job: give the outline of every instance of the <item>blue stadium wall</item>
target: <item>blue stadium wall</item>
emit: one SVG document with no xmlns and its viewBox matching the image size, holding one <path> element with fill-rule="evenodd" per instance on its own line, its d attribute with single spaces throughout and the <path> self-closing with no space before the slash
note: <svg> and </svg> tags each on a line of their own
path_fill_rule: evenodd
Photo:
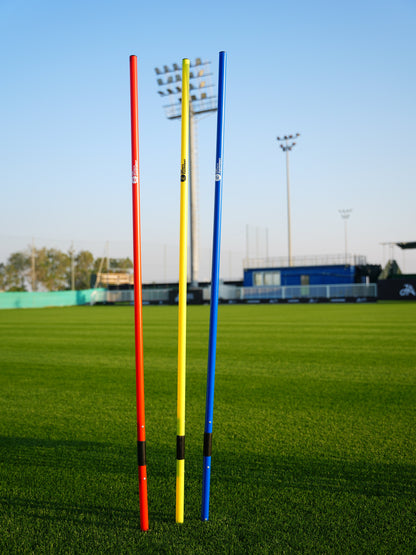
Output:
<svg viewBox="0 0 416 555">
<path fill-rule="evenodd" d="M 305 285 L 302 281 L 302 276 L 308 276 L 310 285 L 352 284 L 356 282 L 356 267 L 352 265 L 323 265 L 321 266 L 285 267 L 277 268 L 252 268 L 244 270 L 244 281 L 243 286 L 248 287 L 255 286 L 254 279 L 254 274 L 260 272 L 265 273 L 276 272 L 280 273 L 280 286 L 296 286 Z"/>
</svg>

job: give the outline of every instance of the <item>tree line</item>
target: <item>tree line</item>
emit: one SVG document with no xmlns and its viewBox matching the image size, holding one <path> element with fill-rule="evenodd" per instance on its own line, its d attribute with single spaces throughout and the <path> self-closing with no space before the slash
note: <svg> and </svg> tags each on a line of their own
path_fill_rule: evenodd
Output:
<svg viewBox="0 0 416 555">
<path fill-rule="evenodd" d="M 125 272 L 134 267 L 130 258 L 95 258 L 90 251 L 82 250 L 78 252 L 71 250 L 64 252 L 54 248 L 43 247 L 38 249 L 30 247 L 26 251 L 12 253 L 8 258 L 6 263 L 0 263 L 0 291 L 49 291 L 78 290 L 87 289 L 94 285 L 91 281 L 92 275 L 101 272 Z"/>
</svg>

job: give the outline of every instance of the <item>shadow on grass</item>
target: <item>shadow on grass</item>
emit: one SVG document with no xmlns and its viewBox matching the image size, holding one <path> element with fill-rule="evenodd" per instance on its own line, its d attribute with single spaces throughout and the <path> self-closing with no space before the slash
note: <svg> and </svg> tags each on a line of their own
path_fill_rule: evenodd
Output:
<svg viewBox="0 0 416 555">
<path fill-rule="evenodd" d="M 138 510 L 128 510 L 138 502 L 138 495 L 132 484 L 136 484 L 137 464 L 135 445 L 127 447 L 109 443 L 73 440 L 8 437 L 0 436 L 0 463 L 13 486 L 10 491 L 4 491 L 0 500 L 3 509 L 43 519 L 65 520 L 92 525 L 138 529 Z M 299 490 L 353 495 L 406 498 L 416 498 L 416 465 L 338 459 L 330 456 L 321 459 L 296 456 L 290 457 L 277 454 L 270 456 L 246 452 L 243 457 L 231 452 L 213 452 L 212 485 L 230 504 L 244 490 L 250 490 L 257 498 L 260 505 L 267 505 L 273 497 L 283 490 Z M 149 509 L 153 522 L 165 523 L 173 521 L 175 470 L 174 449 L 153 446 L 149 449 L 147 463 L 149 479 Z M 199 497 L 202 474 L 202 458 L 195 449 L 190 449 L 187 458 L 187 489 L 192 488 L 192 504 Z M 83 491 L 68 492 L 67 500 L 65 492 L 55 491 L 47 481 L 52 476 L 59 480 L 63 469 L 76 472 L 78 477 L 71 485 L 79 490 L 90 480 L 94 480 L 93 486 L 85 491 L 85 503 L 78 500 Z M 27 485 L 32 474 L 38 478 L 32 486 Z M 105 501 L 95 504 L 90 502 L 94 497 Z M 107 491 L 108 484 L 112 484 L 115 490 Z M 45 470 L 42 483 L 42 466 Z"/>
<path fill-rule="evenodd" d="M 253 453 L 245 455 L 243 463 L 242 458 L 228 453 L 219 453 L 212 456 L 212 473 L 216 473 L 218 482 L 235 484 L 243 482 L 276 490 L 280 490 L 284 488 L 295 488 L 309 491 L 322 490 L 332 493 L 354 493 L 360 495 L 385 497 L 389 496 L 414 498 L 416 494 L 416 465 L 406 464 L 359 461 L 331 458 L 288 457 L 276 455 L 272 457 L 257 456 Z"/>
<path fill-rule="evenodd" d="M 36 500 L 31 497 L 8 496 L 0 496 L 1 512 L 5 512 L 15 516 L 19 514 L 31 519 L 35 518 L 40 520 L 70 522 L 69 523 L 89 526 L 94 525 L 98 527 L 139 529 L 139 515 L 138 511 L 111 508 L 104 506 L 98 506 L 86 504 L 65 503 L 57 501 Z"/>
<path fill-rule="evenodd" d="M 21 514 L 42 520 L 61 521 L 69 521 L 74 523 L 110 527 L 119 527 L 138 528 L 139 512 L 116 506 L 121 504 L 119 497 L 113 505 L 97 505 L 69 500 L 74 497 L 79 498 L 79 492 L 73 492 L 71 488 L 77 487 L 82 490 L 84 483 L 86 491 L 90 488 L 95 495 L 86 493 L 86 499 L 96 497 L 105 498 L 105 494 L 100 496 L 100 487 L 105 488 L 109 480 L 108 476 L 125 475 L 128 482 L 137 474 L 135 447 L 127 448 L 109 443 L 63 439 L 52 439 L 0 436 L 0 466 L 5 470 L 11 489 L 20 494 L 12 495 L 6 490 L 0 498 L 1 510 L 14 514 Z M 96 474 L 96 484 L 91 487 L 91 477 Z"/>
<path fill-rule="evenodd" d="M 65 439 L 54 439 L 0 436 L 0 470 L 8 477 L 8 481 L 20 492 L 28 491 L 28 495 L 16 496 L 9 495 L 0 488 L 6 495 L 0 498 L 0 506 L 3 511 L 7 507 L 19 512 L 24 511 L 41 519 L 81 521 L 86 524 L 95 522 L 102 525 L 138 528 L 139 512 L 136 445 L 127 446 L 111 443 Z M 172 499 L 170 504 L 159 500 L 153 503 L 149 491 L 149 501 L 153 518 L 162 523 L 172 521 L 172 505 L 174 508 L 175 462 L 175 450 L 172 448 L 172 461 L 168 461 L 167 450 L 160 448 L 155 452 L 151 449 L 153 487 L 158 490 L 158 496 L 161 490 Z M 76 502 L 62 502 L 58 499 L 66 494 L 58 488 L 54 490 L 51 484 L 55 479 L 62 488 L 68 487 L 68 498 L 79 498 L 80 491 L 74 493 L 70 487 L 80 490 L 85 486 L 85 496 L 86 500 L 98 497 L 108 501 L 108 506 Z M 136 511 L 116 507 L 122 505 L 138 506 Z M 51 491 L 48 500 L 41 500 L 48 494 L 44 492 Z M 112 504 L 113 494 L 116 500 Z M 165 484 L 170 481 L 170 488 Z M 32 474 L 35 479 L 31 482 Z"/>
<path fill-rule="evenodd" d="M 54 439 L 11 437 L 0 436 L 0 462 L 16 465 L 25 465 L 47 466 L 57 468 L 64 468 L 81 469 L 85 471 L 95 471 L 121 473 L 131 473 L 135 468 L 134 463 L 137 459 L 134 445 L 127 447 L 110 443 L 64 439 Z"/>
</svg>

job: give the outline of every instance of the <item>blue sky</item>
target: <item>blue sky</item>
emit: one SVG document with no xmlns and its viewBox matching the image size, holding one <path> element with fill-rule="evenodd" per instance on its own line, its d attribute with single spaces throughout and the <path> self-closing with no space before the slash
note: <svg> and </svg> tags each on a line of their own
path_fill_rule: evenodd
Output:
<svg viewBox="0 0 416 555">
<path fill-rule="evenodd" d="M 5 262 L 11 252 L 25 249 L 34 240 L 36 247 L 91 249 L 97 257 L 103 255 L 108 241 L 110 257 L 131 256 L 131 197 L 129 97 L 129 55 L 138 55 L 141 194 L 144 281 L 178 278 L 180 123 L 165 118 L 156 83 L 155 67 L 180 61 L 185 57 L 210 60 L 216 78 L 219 50 L 228 54 L 224 171 L 224 186 L 221 277 L 242 277 L 242 258 L 266 255 L 265 237 L 268 233 L 268 255 L 287 256 L 286 186 L 285 159 L 275 139 L 279 134 L 302 133 L 290 159 L 293 255 L 335 254 L 344 252 L 344 225 L 338 209 L 352 208 L 348 226 L 348 251 L 367 256 L 369 263 L 383 263 L 393 253 L 403 270 L 416 273 L 416 252 L 382 247 L 383 242 L 416 240 L 415 217 L 416 196 L 415 105 L 416 4 L 413 0 L 336 2 L 328 1 L 187 2 L 78 1 L 0 0 L 0 53 L 1 75 L 0 132 L 0 180 L 2 204 L 0 223 L 0 261 Z M 198 121 L 200 279 L 209 279 L 214 183 L 216 118 L 212 115 Z"/>
</svg>

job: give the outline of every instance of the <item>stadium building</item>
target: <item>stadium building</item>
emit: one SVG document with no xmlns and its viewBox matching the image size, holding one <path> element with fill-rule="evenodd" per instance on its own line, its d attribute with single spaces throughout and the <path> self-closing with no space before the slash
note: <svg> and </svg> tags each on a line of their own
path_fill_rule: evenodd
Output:
<svg viewBox="0 0 416 555">
<path fill-rule="evenodd" d="M 287 302 L 362 301 L 371 301 L 377 299 L 377 289 L 376 284 L 377 278 L 381 271 L 381 266 L 368 264 L 364 256 L 328 255 L 324 256 L 300 257 L 293 259 L 293 265 L 289 266 L 284 259 L 245 260 L 243 285 L 241 292 L 241 300 Z"/>
<path fill-rule="evenodd" d="M 367 264 L 365 256 L 351 256 L 346 260 L 344 255 L 333 255 L 335 256 L 293 258 L 295 265 L 288 266 L 283 259 L 254 259 L 244 261 L 243 281 L 221 282 L 219 289 L 219 302 L 263 303 L 293 302 L 369 302 L 377 300 L 377 278 L 381 271 L 381 266 Z M 125 302 L 132 301 L 133 287 L 132 276 L 125 274 L 101 274 L 97 280 L 100 284 L 108 287 L 107 302 Z M 143 303 L 148 304 L 177 304 L 178 284 L 170 283 L 168 284 L 143 284 Z M 201 304 L 210 302 L 210 283 L 201 283 L 196 287 L 188 287 L 188 304 Z"/>
</svg>

